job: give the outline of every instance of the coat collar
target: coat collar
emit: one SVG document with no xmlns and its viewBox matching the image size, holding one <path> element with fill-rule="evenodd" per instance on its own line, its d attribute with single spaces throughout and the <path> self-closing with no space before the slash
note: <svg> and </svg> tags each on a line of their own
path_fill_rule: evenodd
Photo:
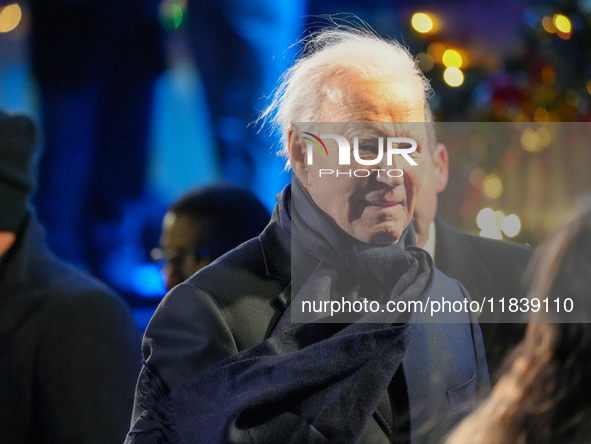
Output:
<svg viewBox="0 0 591 444">
<path fill-rule="evenodd" d="M 436 257 L 435 264 L 437 268 L 450 277 L 457 280 L 467 289 L 469 294 L 474 296 L 479 293 L 481 289 L 489 285 L 493 282 L 493 277 L 479 257 L 477 253 L 468 240 L 468 235 L 457 230 L 437 216 L 435 220 L 436 234 Z"/>
<path fill-rule="evenodd" d="M 45 234 L 35 214 L 31 212 L 27 217 L 22 228 L 18 233 L 16 241 L 8 252 L 4 255 L 0 264 L 0 288 L 3 290 L 0 293 L 0 299 L 6 293 L 10 293 L 14 287 L 19 286 L 26 282 L 29 287 L 32 282 L 36 282 L 42 270 L 36 270 L 36 264 L 40 261 L 46 261 L 51 255 L 48 250 L 45 243 Z"/>
<path fill-rule="evenodd" d="M 267 276 L 279 282 L 284 289 L 275 300 L 274 305 L 283 313 L 291 302 L 291 282 L 299 276 L 310 272 L 309 268 L 316 265 L 317 259 L 308 254 L 306 250 L 287 232 L 281 227 L 279 220 L 278 208 L 276 207 L 274 211 L 270 222 L 259 236 L 259 240 L 261 244 L 266 271 Z"/>
<path fill-rule="evenodd" d="M 20 325 L 21 321 L 43 303 L 43 297 L 46 290 L 42 284 L 45 280 L 46 274 L 51 272 L 50 262 L 52 257 L 46 247 L 44 239 L 44 232 L 34 214 L 30 213 L 14 244 L 4 257 L 0 269 L 0 344 L 16 326 Z"/>
</svg>

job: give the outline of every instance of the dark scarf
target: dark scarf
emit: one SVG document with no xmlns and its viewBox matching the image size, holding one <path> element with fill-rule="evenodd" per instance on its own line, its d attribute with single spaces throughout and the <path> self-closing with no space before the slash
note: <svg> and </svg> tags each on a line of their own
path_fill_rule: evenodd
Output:
<svg viewBox="0 0 591 444">
<path fill-rule="evenodd" d="M 272 336 L 261 343 L 224 360 L 192 378 L 169 394 L 157 372 L 148 367 L 149 386 L 144 389 L 155 399 L 154 406 L 143 413 L 130 431 L 126 444 L 192 443 L 357 443 L 402 360 L 412 332 L 412 323 L 309 323 L 292 326 L 287 312 Z M 390 283 L 394 287 L 387 293 L 389 298 L 421 298 L 432 284 L 433 268 L 428 254 L 409 246 L 376 247 L 354 242 L 351 254 L 347 250 L 348 240 L 339 233 L 310 200 L 300 205 L 299 198 L 289 213 L 291 194 L 288 186 L 280 196 L 276 214 L 282 226 L 292 234 L 318 263 L 311 277 L 324 271 L 332 273 L 349 269 L 349 273 L 376 279 L 386 288 Z M 403 245 L 413 242 L 412 228 L 405 232 Z M 366 260 L 372 263 L 368 269 Z"/>
<path fill-rule="evenodd" d="M 292 261 L 292 304 L 289 309 L 298 310 L 303 301 L 315 301 L 346 300 L 352 302 L 364 299 L 374 300 L 384 304 L 391 300 L 396 301 L 419 300 L 431 284 L 433 264 L 431 257 L 416 245 L 413 225 L 409 224 L 400 237 L 398 244 L 385 246 L 367 244 L 356 239 L 345 232 L 319 209 L 297 178 L 293 177 L 291 187 L 285 187 L 279 202 L 279 218 L 282 228 L 292 235 L 292 251 L 302 247 L 316 262 L 312 270 L 296 261 Z M 335 318 L 317 314 L 314 320 L 310 314 L 303 315 L 300 308 L 300 313 L 291 312 L 294 320 L 329 322 L 401 322 L 409 319 L 401 319 L 399 313 L 378 312 L 374 314 L 343 314 Z M 286 323 L 286 315 L 281 322 Z"/>
</svg>

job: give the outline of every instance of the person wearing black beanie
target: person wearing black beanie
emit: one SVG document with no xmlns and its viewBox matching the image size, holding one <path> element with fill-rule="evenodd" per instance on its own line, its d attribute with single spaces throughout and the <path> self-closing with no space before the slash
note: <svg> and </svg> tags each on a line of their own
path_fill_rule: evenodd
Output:
<svg viewBox="0 0 591 444">
<path fill-rule="evenodd" d="M 101 282 L 56 258 L 47 248 L 44 233 L 29 202 L 35 181 L 32 159 L 37 145 L 37 131 L 34 123 L 29 117 L 8 115 L 0 111 L 0 394 L 0 443 L 7 444 L 49 443 L 121 443 L 128 428 L 136 379 L 140 365 L 140 351 L 139 334 L 127 307 L 122 300 Z"/>
</svg>

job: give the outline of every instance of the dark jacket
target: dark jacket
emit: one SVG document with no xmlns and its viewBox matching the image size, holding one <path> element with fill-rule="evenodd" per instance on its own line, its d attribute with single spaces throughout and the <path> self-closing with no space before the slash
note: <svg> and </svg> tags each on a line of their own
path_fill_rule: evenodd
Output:
<svg viewBox="0 0 591 444">
<path fill-rule="evenodd" d="M 293 259 L 290 236 L 279 227 L 276 214 L 259 238 L 249 241 L 202 270 L 169 293 L 158 308 L 145 333 L 143 347 L 144 357 L 151 369 L 158 371 L 168 388 L 173 390 L 200 372 L 225 358 L 255 345 L 267 338 L 290 302 L 290 264 Z M 403 360 L 403 382 L 395 387 L 408 390 L 386 395 L 365 432 L 362 443 L 388 443 L 393 421 L 393 411 L 400 407 L 397 401 L 408 396 L 413 442 L 436 442 L 454 425 L 475 407 L 478 394 L 488 392 L 488 377 L 478 324 L 472 323 L 444 324 L 426 323 L 417 326 Z M 462 299 L 467 295 L 459 284 L 436 271 L 434 283 L 428 295 L 452 301 Z M 140 375 L 134 408 L 133 423 L 151 402 L 143 388 L 150 385 L 150 371 L 144 369 Z M 394 396 L 394 404 L 389 401 Z"/>
<path fill-rule="evenodd" d="M 114 293 L 98 281 L 55 258 L 46 248 L 42 229 L 34 216 L 30 216 L 16 242 L 2 258 L 0 265 L 0 443 L 5 444 L 48 443 L 122 443 L 127 430 L 129 413 L 132 407 L 134 383 L 140 368 L 139 335 L 127 307 Z"/>
<path fill-rule="evenodd" d="M 466 234 L 453 228 L 439 217 L 435 218 L 436 235 L 435 266 L 448 276 L 458 281 L 466 288 L 472 299 L 477 301 L 505 298 L 505 310 L 507 311 L 509 298 L 525 298 L 526 293 L 523 276 L 528 263 L 533 253 L 531 249 L 518 245 Z M 525 335 L 526 323 L 507 323 L 508 320 L 517 321 L 517 317 L 506 313 L 502 314 L 498 311 L 490 313 L 488 302 L 479 318 L 490 376 L 494 381 L 505 356 Z"/>
</svg>

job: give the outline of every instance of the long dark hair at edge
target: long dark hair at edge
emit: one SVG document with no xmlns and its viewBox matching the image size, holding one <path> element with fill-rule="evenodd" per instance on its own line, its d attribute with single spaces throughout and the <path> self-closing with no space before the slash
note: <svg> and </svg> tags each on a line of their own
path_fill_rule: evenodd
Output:
<svg viewBox="0 0 591 444">
<path fill-rule="evenodd" d="M 475 412 L 463 421 L 451 435 L 445 444 L 508 444 L 591 443 L 591 225 L 591 212 L 575 220 L 559 231 L 545 243 L 533 264 L 533 278 L 529 298 L 554 300 L 558 297 L 562 303 L 567 297 L 573 300 L 573 309 L 568 320 L 574 320 L 579 323 L 549 323 L 551 319 L 543 309 L 533 315 L 525 337 L 507 360 L 504 373 L 487 401 Z"/>
</svg>

